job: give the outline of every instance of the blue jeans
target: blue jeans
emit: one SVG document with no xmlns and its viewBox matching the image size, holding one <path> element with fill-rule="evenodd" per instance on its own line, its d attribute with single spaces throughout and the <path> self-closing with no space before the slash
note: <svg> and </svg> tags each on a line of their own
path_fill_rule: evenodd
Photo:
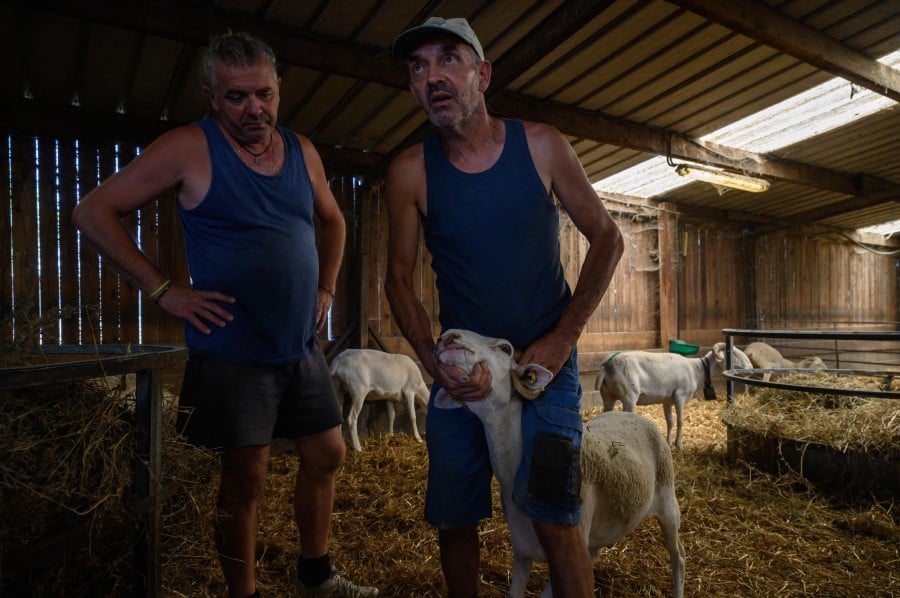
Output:
<svg viewBox="0 0 900 598">
<path fill-rule="evenodd" d="M 513 500 L 526 515 L 538 522 L 559 525 L 576 525 L 580 522 L 581 500 L 580 450 L 583 426 L 580 411 L 581 388 L 578 375 L 577 353 L 573 351 L 572 357 L 538 398 L 532 401 L 524 400 L 522 418 L 523 456 L 515 477 Z M 480 420 L 466 409 L 442 409 L 434 407 L 434 397 L 440 386 L 433 384 L 426 424 L 426 439 L 429 455 L 429 468 L 425 507 L 425 520 L 439 529 L 462 527 L 492 516 L 491 479 L 493 475 L 484 430 Z"/>
</svg>

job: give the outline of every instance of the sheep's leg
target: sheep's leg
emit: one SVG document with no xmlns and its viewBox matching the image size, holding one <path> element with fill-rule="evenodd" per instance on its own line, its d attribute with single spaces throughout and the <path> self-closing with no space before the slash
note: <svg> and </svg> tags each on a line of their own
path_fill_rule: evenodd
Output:
<svg viewBox="0 0 900 598">
<path fill-rule="evenodd" d="M 361 451 L 361 445 L 359 440 L 357 427 L 358 419 L 364 403 L 365 393 L 360 393 L 353 391 L 349 392 L 351 398 L 351 405 L 347 419 L 353 448 L 357 451 Z"/>
<path fill-rule="evenodd" d="M 665 545 L 669 553 L 673 580 L 674 598 L 683 598 L 685 568 L 685 551 L 679 538 L 678 531 L 680 517 L 678 513 L 678 507 L 673 495 L 667 509 L 668 513 L 663 517 L 658 518 Z"/>
<path fill-rule="evenodd" d="M 530 559 L 514 556 L 511 583 L 507 596 L 510 598 L 521 598 L 524 596 L 533 561 Z"/>
<path fill-rule="evenodd" d="M 682 434 L 683 412 L 683 406 L 685 401 L 681 401 L 677 400 L 675 407 L 677 424 L 676 431 L 676 445 L 679 450 L 683 449 L 682 448 Z"/>
<path fill-rule="evenodd" d="M 394 402 L 391 400 L 387 400 L 386 403 L 388 418 L 389 427 L 388 434 L 393 436 L 394 430 L 394 425 L 396 413 L 395 408 Z"/>
<path fill-rule="evenodd" d="M 415 408 L 415 392 L 407 392 L 405 394 L 408 412 L 413 435 L 416 440 L 421 443 L 422 441 L 418 429 Z"/>
<path fill-rule="evenodd" d="M 663 409 L 666 422 L 667 426 L 667 433 L 666 438 L 668 446 L 671 446 L 671 433 L 673 426 L 672 407 L 672 403 L 665 402 L 663 405 Z"/>
<path fill-rule="evenodd" d="M 616 399 L 614 398 L 607 398 L 601 391 L 601 395 L 603 406 L 603 410 L 604 412 L 613 410 L 615 405 Z"/>
</svg>

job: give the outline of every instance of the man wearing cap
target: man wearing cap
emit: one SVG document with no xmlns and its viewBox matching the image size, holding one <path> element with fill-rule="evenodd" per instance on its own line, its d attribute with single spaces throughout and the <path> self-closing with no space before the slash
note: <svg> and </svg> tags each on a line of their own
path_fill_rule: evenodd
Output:
<svg viewBox="0 0 900 598">
<path fill-rule="evenodd" d="M 441 329 L 460 328 L 511 341 L 522 353 L 519 363 L 538 363 L 554 373 L 554 380 L 538 398 L 522 406 L 523 460 L 516 475 L 514 501 L 532 520 L 549 560 L 554 596 L 593 596 L 592 563 L 580 530 L 580 447 L 582 431 L 576 341 L 606 291 L 624 247 L 621 234 L 591 186 L 571 146 L 555 128 L 543 124 L 497 118 L 488 113 L 484 96 L 493 72 L 479 40 L 464 18 L 432 18 L 401 33 L 393 43 L 393 54 L 408 64 L 410 90 L 438 133 L 399 154 L 389 168 L 386 190 L 390 227 L 388 269 L 385 289 L 396 320 L 434 382 L 431 401 L 441 386 L 458 401 L 482 400 L 490 391 L 491 379 L 485 364 L 477 364 L 470 375 L 436 362 L 430 317 L 416 294 L 414 281 L 421 221 L 436 277 Z M 424 517 L 438 529 L 442 568 L 451 598 L 477 596 L 478 521 L 492 516 L 490 487 L 492 475 L 484 432 L 479 420 L 465 409 L 438 409 L 430 406 L 426 426 L 430 465 Z M 567 283 L 560 260 L 558 210 L 554 197 L 590 244 L 573 294 Z"/>
</svg>

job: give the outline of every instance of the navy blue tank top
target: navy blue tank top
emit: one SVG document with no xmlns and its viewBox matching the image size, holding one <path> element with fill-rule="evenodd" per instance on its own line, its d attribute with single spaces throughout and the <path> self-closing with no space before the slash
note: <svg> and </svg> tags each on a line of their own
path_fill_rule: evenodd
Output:
<svg viewBox="0 0 900 598">
<path fill-rule="evenodd" d="M 522 121 L 505 119 L 505 141 L 502 154 L 494 165 L 480 173 L 465 173 L 454 167 L 446 157 L 436 134 L 423 143 L 427 181 L 427 215 L 424 226 L 426 244 L 431 254 L 440 301 L 439 321 L 443 329 L 455 328 L 468 329 L 486 336 L 509 339 L 517 349 L 523 349 L 547 331 L 557 322 L 571 297 L 560 260 L 558 211 L 537 172 L 529 152 Z"/>
<path fill-rule="evenodd" d="M 242 163 L 213 119 L 197 122 L 206 134 L 212 169 L 210 189 L 204 199 L 193 209 L 179 208 L 191 281 L 196 289 L 221 291 L 236 297 L 236 304 L 224 306 L 235 316 L 223 329 L 213 325 L 211 335 L 205 335 L 186 322 L 186 344 L 192 349 L 233 361 L 262 364 L 281 364 L 301 359 L 314 346 L 318 268 L 313 215 L 314 195 L 299 141 L 293 133 L 282 127 L 277 127 L 286 148 L 282 172 L 272 176 L 257 173 Z"/>
</svg>

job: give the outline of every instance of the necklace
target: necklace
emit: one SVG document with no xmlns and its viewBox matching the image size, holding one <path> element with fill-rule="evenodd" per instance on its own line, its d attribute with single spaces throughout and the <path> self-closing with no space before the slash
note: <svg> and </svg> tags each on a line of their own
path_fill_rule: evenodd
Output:
<svg viewBox="0 0 900 598">
<path fill-rule="evenodd" d="M 256 153 L 248 149 L 247 146 L 236 138 L 226 129 L 226 131 L 231 138 L 235 141 L 241 149 L 252 156 L 256 165 L 260 166 L 262 162 L 262 156 L 267 153 L 272 146 L 274 141 L 274 132 L 270 134 L 270 140 L 266 147 L 260 152 Z"/>
</svg>

